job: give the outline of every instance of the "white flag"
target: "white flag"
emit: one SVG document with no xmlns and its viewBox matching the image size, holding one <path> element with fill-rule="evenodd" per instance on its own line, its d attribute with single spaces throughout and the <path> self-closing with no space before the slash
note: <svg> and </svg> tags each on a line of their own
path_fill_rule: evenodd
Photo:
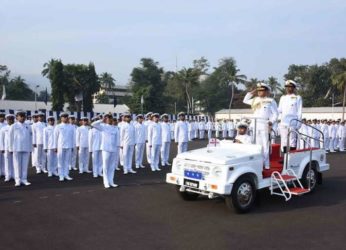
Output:
<svg viewBox="0 0 346 250">
<path fill-rule="evenodd" d="M 144 99 L 142 94 L 141 99 L 141 104 L 144 104 Z"/>
<path fill-rule="evenodd" d="M 3 84 L 3 91 L 1 100 L 5 100 L 6 98 L 6 93 L 5 84 Z"/>
</svg>

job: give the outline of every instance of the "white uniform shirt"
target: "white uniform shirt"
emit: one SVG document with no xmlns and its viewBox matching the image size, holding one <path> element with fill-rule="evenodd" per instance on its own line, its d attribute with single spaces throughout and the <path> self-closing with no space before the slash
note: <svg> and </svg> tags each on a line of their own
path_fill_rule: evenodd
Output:
<svg viewBox="0 0 346 250">
<path fill-rule="evenodd" d="M 120 145 L 122 146 L 127 145 L 131 145 L 129 146 L 135 145 L 135 127 L 130 123 L 124 122 L 120 128 Z"/>
<path fill-rule="evenodd" d="M 32 129 L 30 125 L 23 123 L 17 122 L 12 125 L 11 126 L 9 132 L 9 151 L 12 152 L 31 152 L 32 150 Z"/>
<path fill-rule="evenodd" d="M 135 126 L 135 140 L 136 144 L 138 144 L 145 143 L 147 134 L 147 130 L 146 126 L 142 123 L 142 124 L 137 122 Z"/>
<path fill-rule="evenodd" d="M 175 130 L 174 134 L 175 138 L 175 142 L 181 143 L 186 142 L 188 142 L 188 127 L 186 122 L 184 121 L 178 121 L 175 126 Z"/>
<path fill-rule="evenodd" d="M 93 129 L 89 129 L 88 138 L 89 148 L 89 152 L 92 152 L 101 150 L 101 131 L 95 128 L 91 128 Z"/>
<path fill-rule="evenodd" d="M 146 129 L 146 137 L 145 137 L 147 141 L 148 139 L 148 129 L 150 124 L 153 123 L 151 120 L 145 120 L 147 121 L 143 121 L 145 122 L 143 123 Z"/>
<path fill-rule="evenodd" d="M 238 134 L 235 139 L 238 140 L 243 144 L 249 144 L 253 143 L 251 141 L 251 136 L 246 134 L 242 135 L 240 135 Z"/>
<path fill-rule="evenodd" d="M 48 126 L 44 128 L 43 133 L 43 149 L 48 150 L 55 149 L 54 136 L 54 131 L 55 127 L 51 125 L 48 125 Z"/>
<path fill-rule="evenodd" d="M 32 125 L 32 140 L 33 138 L 32 144 L 41 145 L 43 144 L 43 131 L 46 126 L 47 125 L 43 122 L 38 121 Z"/>
<path fill-rule="evenodd" d="M 331 125 L 328 125 L 328 133 L 330 138 L 335 138 L 336 136 L 336 129 L 334 125 L 333 124 L 329 124 Z"/>
<path fill-rule="evenodd" d="M 119 137 L 119 128 L 115 126 L 107 124 L 102 122 L 102 120 L 98 120 L 100 121 L 96 121 L 91 124 L 94 128 L 100 130 L 102 139 L 101 140 L 101 150 L 108 152 L 118 152 L 118 147 L 120 146 Z"/>
<path fill-rule="evenodd" d="M 88 148 L 89 143 L 88 139 L 89 133 L 89 127 L 84 125 L 82 125 L 76 129 L 76 146 L 79 147 L 84 148 Z"/>
<path fill-rule="evenodd" d="M 198 125 L 198 129 L 201 130 L 205 130 L 205 122 L 204 121 L 200 121 Z"/>
<path fill-rule="evenodd" d="M 234 122 L 230 121 L 227 123 L 227 126 L 228 130 L 234 130 L 235 129 L 234 124 Z"/>
<path fill-rule="evenodd" d="M 54 148 L 59 149 L 71 149 L 75 148 L 75 130 L 74 126 L 68 123 L 61 123 L 55 127 L 54 132 Z"/>
<path fill-rule="evenodd" d="M 153 123 L 150 124 L 148 128 L 148 144 L 149 146 L 156 145 L 162 145 L 162 131 L 161 124 L 153 122 Z"/>
<path fill-rule="evenodd" d="M 168 142 L 172 141 L 171 140 L 171 133 L 170 124 L 167 122 L 163 122 L 161 123 L 162 135 L 162 141 L 163 143 Z"/>
<path fill-rule="evenodd" d="M 325 123 L 324 122 L 321 126 L 321 130 L 324 136 L 324 138 L 328 138 L 329 136 L 328 131 L 329 133 L 328 129 L 328 125 Z"/>
<path fill-rule="evenodd" d="M 254 97 L 253 99 L 253 95 L 251 93 L 247 93 L 244 98 L 243 102 L 246 104 L 251 105 L 252 108 L 254 112 L 254 117 L 263 119 L 264 120 L 268 120 L 274 123 L 277 121 L 278 115 L 277 105 L 274 99 L 267 97 L 262 98 L 260 97 Z M 257 121 L 260 122 L 261 120 Z"/>
<path fill-rule="evenodd" d="M 213 128 L 213 123 L 210 121 L 208 121 L 206 125 L 206 129 L 208 130 L 212 130 Z"/>
<path fill-rule="evenodd" d="M 221 124 L 222 128 L 222 130 L 225 131 L 227 131 L 227 123 L 226 122 L 222 122 L 222 126 Z"/>
<path fill-rule="evenodd" d="M 1 127 L 0 132 L 0 151 L 9 151 L 9 135 L 10 125 L 5 125 Z"/>
<path fill-rule="evenodd" d="M 287 126 L 290 125 L 290 120 L 295 119 L 301 120 L 302 116 L 302 100 L 301 96 L 293 94 L 289 95 L 285 95 L 281 96 L 279 103 L 278 111 L 280 115 L 280 117 L 282 124 Z M 297 125 L 300 127 L 298 123 Z"/>
</svg>

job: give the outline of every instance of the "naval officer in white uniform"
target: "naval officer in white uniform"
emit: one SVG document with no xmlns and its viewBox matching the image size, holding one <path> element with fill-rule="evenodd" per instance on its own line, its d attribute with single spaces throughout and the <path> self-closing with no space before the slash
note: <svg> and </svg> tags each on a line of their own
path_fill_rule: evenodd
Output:
<svg viewBox="0 0 346 250">
<path fill-rule="evenodd" d="M 57 159 L 57 155 L 54 140 L 55 119 L 53 116 L 49 116 L 48 118 L 47 116 L 48 125 L 44 128 L 43 133 L 43 148 L 45 152 L 47 155 L 47 163 L 48 177 L 52 177 L 53 175 L 58 176 Z"/>
<path fill-rule="evenodd" d="M 88 139 L 90 126 L 89 128 L 88 123 L 88 118 L 86 117 L 82 117 L 81 119 L 82 125 L 77 128 L 76 131 L 76 147 L 78 151 L 79 167 L 79 173 L 81 174 L 85 172 L 87 173 L 91 173 L 92 172 L 88 169 L 89 167 L 89 143 Z"/>
<path fill-rule="evenodd" d="M 185 152 L 188 150 L 188 125 L 186 121 L 185 120 L 185 113 L 183 112 L 181 112 L 178 114 L 179 120 L 176 124 L 175 127 L 174 137 L 175 135 L 175 141 L 178 145 L 178 154 Z"/>
<path fill-rule="evenodd" d="M 7 182 L 14 178 L 13 159 L 13 154 L 8 150 L 10 150 L 9 143 L 9 132 L 10 128 L 14 123 L 15 116 L 12 114 L 8 114 L 5 116 L 7 123 L 7 124 L 3 126 L 0 130 L 0 156 L 3 156 L 4 170 L 5 178 L 5 182 Z"/>
<path fill-rule="evenodd" d="M 15 180 L 15 186 L 20 186 L 21 184 L 28 185 L 32 184 L 27 181 L 27 173 L 30 155 L 30 153 L 32 150 L 32 131 L 31 126 L 25 123 L 26 115 L 25 111 L 17 111 L 16 116 L 17 122 L 11 125 L 9 132 L 9 152 L 13 154 L 14 176 Z"/>
<path fill-rule="evenodd" d="M 277 105 L 274 99 L 269 97 L 270 92 L 270 88 L 268 84 L 262 83 L 258 83 L 256 89 L 246 94 L 243 101 L 246 104 L 250 105 L 254 113 L 254 116 L 257 120 L 256 131 L 255 135 L 256 139 L 255 143 L 261 145 L 262 145 L 262 149 L 264 161 L 264 169 L 270 169 L 269 156 L 269 127 L 270 123 L 273 124 L 277 121 L 278 115 Z M 256 92 L 258 96 L 254 96 Z"/>
</svg>

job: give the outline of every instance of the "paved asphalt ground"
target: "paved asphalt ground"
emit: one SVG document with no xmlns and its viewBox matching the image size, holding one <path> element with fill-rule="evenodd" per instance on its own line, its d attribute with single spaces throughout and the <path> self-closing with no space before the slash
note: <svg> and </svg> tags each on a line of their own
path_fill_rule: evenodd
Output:
<svg viewBox="0 0 346 250">
<path fill-rule="evenodd" d="M 294 198 L 287 203 L 280 197 L 270 196 L 268 190 L 260 193 L 260 202 L 250 214 L 240 215 L 228 210 L 222 199 L 209 200 L 204 198 L 191 202 L 182 201 L 175 192 L 175 187 L 164 183 L 166 170 L 152 173 L 148 168 L 141 170 L 135 175 L 125 176 L 120 172 L 115 173 L 119 188 L 107 190 L 103 188 L 101 179 L 95 179 L 90 175 L 73 173 L 74 181 L 59 183 L 57 179 L 50 179 L 44 175 L 36 175 L 31 167 L 29 179 L 32 186 L 16 188 L 11 184 L 0 182 L 0 249 L 157 249 L 346 249 L 346 154 L 336 153 L 327 155 L 332 169 L 324 175 L 324 182 L 314 193 Z M 197 148 L 206 145 L 206 141 L 195 141 L 190 144 L 190 148 Z M 175 145 L 170 154 L 175 155 Z"/>
</svg>

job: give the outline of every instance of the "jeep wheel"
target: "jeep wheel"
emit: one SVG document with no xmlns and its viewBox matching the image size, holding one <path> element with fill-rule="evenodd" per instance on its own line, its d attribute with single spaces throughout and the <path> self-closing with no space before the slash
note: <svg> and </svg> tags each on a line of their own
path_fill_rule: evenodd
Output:
<svg viewBox="0 0 346 250">
<path fill-rule="evenodd" d="M 256 188 L 254 182 L 252 178 L 248 176 L 245 176 L 238 179 L 233 186 L 231 195 L 225 197 L 227 207 L 230 208 L 234 209 L 237 213 L 246 213 L 250 211 L 254 204 L 256 196 Z"/>
<path fill-rule="evenodd" d="M 180 190 L 180 186 L 177 186 L 177 187 L 176 191 L 177 189 L 178 194 L 183 200 L 188 201 L 193 201 L 197 199 L 199 195 L 200 194 L 185 191 L 181 192 Z"/>
<path fill-rule="evenodd" d="M 318 174 L 316 169 L 315 166 L 312 166 L 309 171 L 309 166 L 306 166 L 302 175 L 301 182 L 304 188 L 309 188 L 309 179 L 310 181 L 310 192 L 314 191 L 316 187 L 318 179 Z"/>
</svg>

